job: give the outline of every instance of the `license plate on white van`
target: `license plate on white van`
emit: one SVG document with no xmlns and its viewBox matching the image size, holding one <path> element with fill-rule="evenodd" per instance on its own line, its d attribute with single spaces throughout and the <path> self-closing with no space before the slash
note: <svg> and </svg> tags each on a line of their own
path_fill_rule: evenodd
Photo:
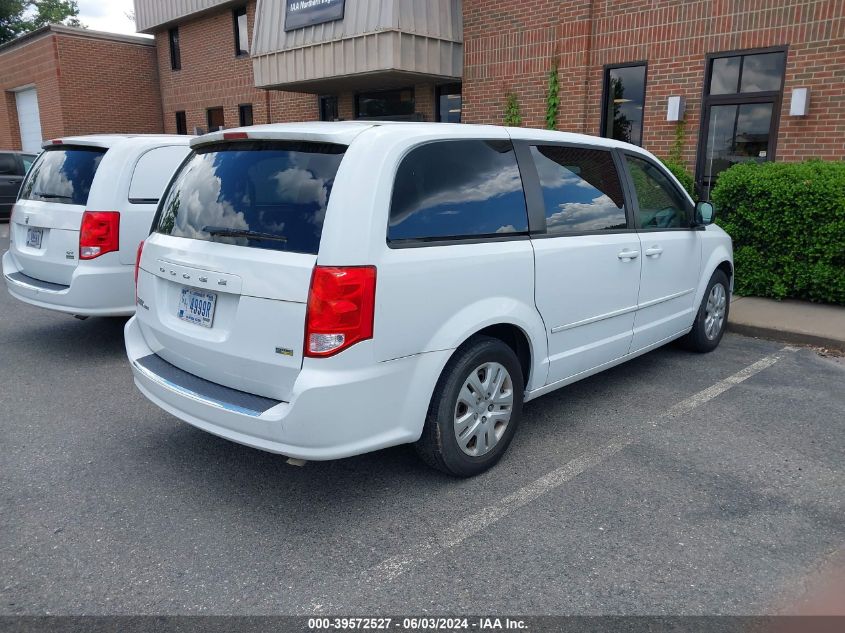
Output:
<svg viewBox="0 0 845 633">
<path fill-rule="evenodd" d="M 177 313 L 178 318 L 188 322 L 208 328 L 212 327 L 216 304 L 217 294 L 204 291 L 192 288 L 182 288 L 179 306 Z"/>
<path fill-rule="evenodd" d="M 40 249 L 42 244 L 43 229 L 37 228 L 27 228 L 26 246 L 28 247 Z"/>
</svg>

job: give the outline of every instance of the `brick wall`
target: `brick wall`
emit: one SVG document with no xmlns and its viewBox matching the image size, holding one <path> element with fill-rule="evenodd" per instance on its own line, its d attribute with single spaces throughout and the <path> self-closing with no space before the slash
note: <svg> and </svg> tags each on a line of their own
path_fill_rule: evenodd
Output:
<svg viewBox="0 0 845 633">
<path fill-rule="evenodd" d="M 168 30 L 156 33 L 156 43 L 165 128 L 169 132 L 176 132 L 175 112 L 185 111 L 189 133 L 196 127 L 207 129 L 207 108 L 223 107 L 225 127 L 239 126 L 239 105 L 252 103 L 254 124 L 285 121 L 318 119 L 317 96 L 277 91 L 267 91 L 255 88 L 251 59 L 247 56 L 236 57 L 234 48 L 233 10 L 229 7 L 221 11 L 205 15 L 179 24 L 181 59 L 181 70 L 171 70 Z M 249 33 L 252 34 L 256 4 L 254 0 L 247 4 Z"/>
<path fill-rule="evenodd" d="M 57 64 L 57 50 L 54 36 L 50 32 L 44 35 L 23 44 L 0 52 L 0 92 L 4 98 L 0 102 L 0 149 L 20 149 L 21 145 L 16 106 L 15 94 L 10 90 L 34 83 L 38 94 L 42 133 L 46 139 L 64 134 Z"/>
<path fill-rule="evenodd" d="M 800 160 L 812 157 L 845 159 L 845 14 L 841 0 L 464 0 L 465 71 L 463 120 L 467 122 L 502 123 L 507 92 L 517 93 L 526 127 L 543 127 L 547 76 L 555 60 L 559 62 L 560 98 L 559 129 L 595 134 L 599 133 L 604 65 L 643 60 L 648 60 L 643 145 L 660 156 L 667 154 L 674 138 L 675 124 L 665 122 L 667 96 L 676 95 L 687 97 L 685 160 L 693 167 L 699 129 L 706 53 L 789 45 L 777 147 L 778 160 Z M 810 87 L 810 111 L 807 117 L 789 117 L 789 98 L 793 87 Z"/>
<path fill-rule="evenodd" d="M 0 148 L 20 149 L 20 138 L 14 89 L 33 84 L 37 92 L 42 135 L 45 139 L 75 134 L 134 132 L 139 133 L 162 132 L 161 103 L 154 47 L 148 46 L 63 32 L 49 31 L 0 52 Z"/>
<path fill-rule="evenodd" d="M 59 86 L 62 104 L 64 135 L 103 133 L 159 133 L 163 131 L 161 104 L 155 49 L 151 46 L 65 35 L 56 35 L 59 66 Z"/>
</svg>

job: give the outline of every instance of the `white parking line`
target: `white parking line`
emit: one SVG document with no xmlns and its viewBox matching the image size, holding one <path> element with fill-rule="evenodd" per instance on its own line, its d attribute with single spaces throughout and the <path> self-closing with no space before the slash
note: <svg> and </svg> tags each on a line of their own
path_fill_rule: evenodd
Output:
<svg viewBox="0 0 845 633">
<path fill-rule="evenodd" d="M 625 436 L 613 440 L 600 448 L 580 456 L 512 493 L 495 504 L 491 505 L 451 526 L 443 533 L 417 545 L 412 553 L 401 554 L 387 559 L 362 573 L 361 581 L 371 586 L 390 582 L 413 566 L 423 563 L 452 548 L 541 496 L 555 489 L 632 444 L 636 438 L 632 436 Z M 654 425 L 661 419 L 674 418 L 689 412 L 776 363 L 785 353 L 795 351 L 794 347 L 787 346 L 775 354 L 769 355 L 730 376 L 676 404 L 655 418 Z M 319 610 L 321 605 L 313 605 Z"/>
</svg>

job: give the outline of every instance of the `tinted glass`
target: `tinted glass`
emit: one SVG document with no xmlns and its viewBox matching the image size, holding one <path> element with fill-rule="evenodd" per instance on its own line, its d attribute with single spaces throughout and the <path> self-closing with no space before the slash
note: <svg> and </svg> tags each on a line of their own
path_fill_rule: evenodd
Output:
<svg viewBox="0 0 845 633">
<path fill-rule="evenodd" d="M 8 154 L 0 153 L 0 175 L 18 175 L 19 168 L 18 163 L 14 155 Z"/>
<path fill-rule="evenodd" d="M 223 108 L 212 108 L 207 111 L 207 123 L 209 132 L 217 131 L 224 128 L 225 124 Z"/>
<path fill-rule="evenodd" d="M 414 111 L 414 90 L 409 89 L 362 93 L 357 96 L 357 117 L 362 118 L 372 118 L 413 115 Z"/>
<path fill-rule="evenodd" d="M 639 145 L 642 145 L 643 114 L 645 91 L 646 65 L 609 69 L 606 75 L 605 100 L 605 128 L 603 132 L 603 136 Z"/>
<path fill-rule="evenodd" d="M 28 171 L 38 156 L 34 155 L 22 155 L 21 157 L 23 164 L 24 173 L 28 172 Z"/>
<path fill-rule="evenodd" d="M 234 14 L 235 18 L 236 48 L 236 54 L 241 55 L 249 54 L 248 30 L 246 8 L 242 8 L 236 9 Z"/>
<path fill-rule="evenodd" d="M 187 124 L 186 115 L 185 111 L 178 111 L 175 113 L 177 134 L 183 135 L 187 135 Z"/>
<path fill-rule="evenodd" d="M 403 160 L 397 172 L 392 199 L 388 236 L 389 240 L 456 238 L 526 232 L 528 228 L 526 208 L 522 183 L 513 148 L 509 141 L 491 141 L 467 140 L 434 142 L 415 148 Z"/>
<path fill-rule="evenodd" d="M 178 28 L 169 29 L 169 41 L 170 51 L 171 67 L 173 70 L 177 70 L 181 69 L 181 57 L 179 39 L 179 33 Z"/>
<path fill-rule="evenodd" d="M 711 73 L 710 94 L 716 95 L 725 94 L 733 94 L 737 92 L 738 88 L 740 68 L 742 57 L 726 57 L 714 59 L 712 63 Z"/>
<path fill-rule="evenodd" d="M 767 91 L 780 91 L 783 76 L 785 55 L 781 52 L 744 56 L 740 92 L 749 93 Z"/>
<path fill-rule="evenodd" d="M 543 194 L 548 234 L 584 231 L 623 229 L 627 227 L 622 190 L 613 159 L 608 151 L 552 146 L 539 146 L 530 148 L 539 176 Z"/>
<path fill-rule="evenodd" d="M 253 124 L 253 107 L 249 104 L 239 106 L 239 124 L 241 127 L 252 126 Z"/>
<path fill-rule="evenodd" d="M 712 105 L 709 110 L 709 120 L 704 159 L 704 171 L 705 185 L 710 186 L 715 180 L 719 173 L 739 162 L 753 161 L 762 162 L 768 159 L 768 150 L 773 108 L 773 103 L 757 103 L 759 104 L 723 105 Z"/>
<path fill-rule="evenodd" d="M 34 163 L 22 187 L 20 195 L 21 199 L 48 201 L 58 203 L 81 205 L 87 204 L 89 192 L 95 175 L 102 158 L 106 152 L 104 148 L 78 148 L 48 149 L 43 152 Z"/>
<path fill-rule="evenodd" d="M 274 142 L 248 142 L 235 145 L 225 144 L 203 148 L 184 165 L 163 199 L 156 224 L 158 232 L 175 236 L 252 247 L 314 254 L 318 251 L 324 217 L 335 177 L 345 150 L 344 146 L 312 143 Z"/>
<path fill-rule="evenodd" d="M 626 156 L 627 163 L 629 168 L 639 204 L 638 221 L 639 228 L 652 229 L 682 228 L 689 227 L 690 213 L 689 204 L 661 169 L 647 161 L 630 156 Z"/>
</svg>

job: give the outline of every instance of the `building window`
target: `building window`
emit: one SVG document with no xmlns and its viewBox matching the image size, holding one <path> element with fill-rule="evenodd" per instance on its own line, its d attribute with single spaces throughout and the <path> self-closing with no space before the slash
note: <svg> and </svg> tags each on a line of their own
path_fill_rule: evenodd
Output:
<svg viewBox="0 0 845 633">
<path fill-rule="evenodd" d="M 171 70 L 181 70 L 181 56 L 179 38 L 179 29 L 177 27 L 169 30 L 168 34 L 170 53 Z"/>
<path fill-rule="evenodd" d="M 239 106 L 239 125 L 242 127 L 253 126 L 253 108 L 252 104 L 243 104 Z"/>
<path fill-rule="evenodd" d="M 460 83 L 438 86 L 436 90 L 436 120 L 440 122 L 461 123 L 462 96 L 462 87 Z"/>
<path fill-rule="evenodd" d="M 177 134 L 183 135 L 187 135 L 187 128 L 186 111 L 178 111 L 175 113 L 176 127 Z"/>
<path fill-rule="evenodd" d="M 241 7 L 233 9 L 234 36 L 235 50 L 236 56 L 249 55 L 249 42 L 248 29 L 247 12 L 246 7 Z"/>
<path fill-rule="evenodd" d="M 708 54 L 701 127 L 698 146 L 697 183 L 703 198 L 707 199 L 720 173 L 736 163 L 749 161 L 760 162 L 772 160 L 774 156 L 787 50 L 781 48 L 756 51 Z"/>
<path fill-rule="evenodd" d="M 414 88 L 381 91 L 357 94 L 355 102 L 356 118 L 363 119 L 408 120 L 415 120 Z"/>
<path fill-rule="evenodd" d="M 224 109 L 220 106 L 215 108 L 211 108 L 207 110 L 207 115 L 208 133 L 220 130 L 224 128 Z"/>
<path fill-rule="evenodd" d="M 338 110 L 338 97 L 334 95 L 319 96 L 319 105 L 320 121 L 335 121 L 339 119 Z"/>
<path fill-rule="evenodd" d="M 601 131 L 602 136 L 642 146 L 643 121 L 646 83 L 646 62 L 605 66 Z"/>
</svg>

